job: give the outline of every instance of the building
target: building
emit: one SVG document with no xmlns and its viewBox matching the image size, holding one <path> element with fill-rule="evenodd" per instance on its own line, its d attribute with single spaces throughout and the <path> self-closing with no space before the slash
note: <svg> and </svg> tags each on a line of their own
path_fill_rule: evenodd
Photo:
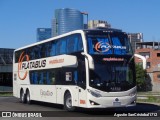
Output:
<svg viewBox="0 0 160 120">
<path fill-rule="evenodd" d="M 47 39 L 52 37 L 52 34 L 51 36 L 52 32 L 51 28 L 37 28 L 37 42 L 40 41 Z"/>
<path fill-rule="evenodd" d="M 91 20 L 89 21 L 88 22 L 88 28 L 90 29 L 94 29 L 102 27 L 103 28 L 111 28 L 111 26 L 107 21 L 97 20 Z"/>
<path fill-rule="evenodd" d="M 130 41 L 132 48 L 133 52 L 135 52 L 135 48 L 136 42 L 143 42 L 143 34 L 141 33 L 128 33 L 128 37 Z"/>
<path fill-rule="evenodd" d="M 63 34 L 74 30 L 83 29 L 84 25 L 83 24 L 83 14 L 79 11 L 75 9 L 68 8 L 64 8 L 62 9 L 56 9 L 55 12 L 55 17 L 52 22 L 52 35 L 53 37 L 57 35 Z"/>
<path fill-rule="evenodd" d="M 152 87 L 152 91 L 157 92 L 159 92 L 160 90 L 160 43 L 158 42 L 138 42 L 140 43 L 136 43 L 136 48 L 135 53 L 139 54 L 143 56 L 147 59 L 147 69 L 146 69 L 148 74 L 151 79 L 151 82 L 153 86 Z M 135 62 L 140 64 L 143 62 L 140 59 L 136 58 L 135 57 Z"/>
<path fill-rule="evenodd" d="M 58 34 L 58 23 L 56 18 L 55 18 L 53 19 L 52 20 L 52 37 L 59 35 Z"/>
<path fill-rule="evenodd" d="M 5 90 L 7 86 L 8 87 L 12 87 L 12 70 L 13 66 L 12 68 L 13 62 L 13 53 L 14 49 L 12 49 L 0 48 L 0 91 L 1 91 Z M 2 89 L 3 87 L 3 90 Z"/>
</svg>

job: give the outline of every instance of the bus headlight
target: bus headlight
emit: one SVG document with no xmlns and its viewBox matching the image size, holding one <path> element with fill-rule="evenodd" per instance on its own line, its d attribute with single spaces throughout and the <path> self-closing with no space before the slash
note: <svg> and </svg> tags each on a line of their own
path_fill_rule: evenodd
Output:
<svg viewBox="0 0 160 120">
<path fill-rule="evenodd" d="M 88 90 L 88 91 L 92 96 L 97 97 L 102 97 L 102 95 L 101 94 L 89 89 Z"/>
</svg>

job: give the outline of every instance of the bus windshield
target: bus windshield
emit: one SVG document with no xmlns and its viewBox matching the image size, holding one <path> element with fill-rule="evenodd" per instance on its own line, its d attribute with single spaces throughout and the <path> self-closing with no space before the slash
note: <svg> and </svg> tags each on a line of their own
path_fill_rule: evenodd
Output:
<svg viewBox="0 0 160 120">
<path fill-rule="evenodd" d="M 126 34 L 122 32 L 109 32 L 111 33 L 104 32 L 101 32 L 97 33 L 88 33 L 87 35 L 88 51 L 89 54 L 102 54 L 102 55 L 106 54 L 106 55 L 110 54 L 123 55 L 132 54 L 132 51 Z"/>
<path fill-rule="evenodd" d="M 135 86 L 135 83 L 136 85 L 134 70 L 135 72 L 134 64 L 134 60 L 131 56 L 129 57 L 116 57 L 110 56 L 110 57 L 95 55 L 93 56 L 92 56 L 94 60 L 94 66 L 95 66 L 94 70 L 90 70 L 90 76 L 89 83 L 91 87 L 104 91 L 109 92 L 119 91 L 123 91 L 128 90 Z"/>
</svg>

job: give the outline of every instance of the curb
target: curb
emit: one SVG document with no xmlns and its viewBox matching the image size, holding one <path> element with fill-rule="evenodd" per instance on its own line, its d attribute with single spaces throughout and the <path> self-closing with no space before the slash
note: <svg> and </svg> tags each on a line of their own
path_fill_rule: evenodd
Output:
<svg viewBox="0 0 160 120">
<path fill-rule="evenodd" d="M 160 103 L 147 102 L 143 102 L 137 101 L 137 103 L 138 103 L 151 104 L 156 105 L 160 107 Z"/>
</svg>

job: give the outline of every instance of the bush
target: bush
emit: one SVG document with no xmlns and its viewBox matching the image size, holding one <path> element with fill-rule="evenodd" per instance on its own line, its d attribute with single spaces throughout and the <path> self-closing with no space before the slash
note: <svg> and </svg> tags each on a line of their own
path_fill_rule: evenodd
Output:
<svg viewBox="0 0 160 120">
<path fill-rule="evenodd" d="M 143 69 L 142 65 L 136 64 L 136 75 L 137 89 L 139 91 L 151 91 L 152 89 L 151 79 L 149 75 L 147 75 L 146 70 Z"/>
</svg>

